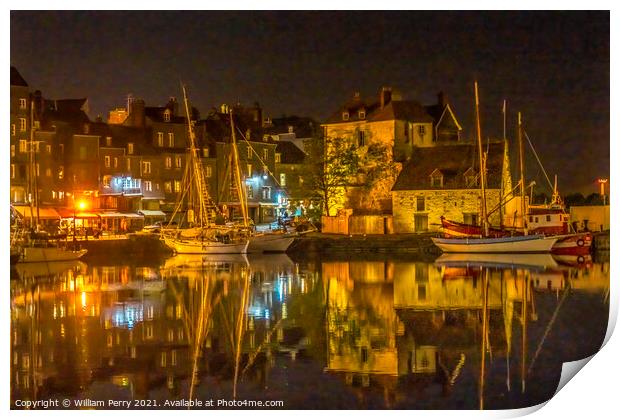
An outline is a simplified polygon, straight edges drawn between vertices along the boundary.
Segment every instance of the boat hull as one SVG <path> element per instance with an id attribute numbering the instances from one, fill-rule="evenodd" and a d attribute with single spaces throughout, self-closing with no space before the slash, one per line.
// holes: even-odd
<path id="1" fill-rule="evenodd" d="M 543 253 L 550 252 L 553 245 L 557 240 L 557 238 L 534 235 L 528 236 L 502 238 L 485 238 L 481 239 L 473 238 L 459 238 L 455 239 L 449 238 L 432 238 L 434 244 L 440 248 L 443 252 L 450 253 Z"/>
<path id="2" fill-rule="evenodd" d="M 254 236 L 250 239 L 247 252 L 250 253 L 259 253 L 266 252 L 283 253 L 289 248 L 297 236 L 293 234 L 266 234 Z"/>
<path id="3" fill-rule="evenodd" d="M 247 240 L 242 242 L 228 244 L 219 242 L 209 241 L 195 241 L 183 240 L 172 238 L 163 238 L 165 245 L 180 254 L 247 254 L 248 242 Z"/>
<path id="4" fill-rule="evenodd" d="M 552 249 L 552 253 L 560 255 L 586 255 L 590 253 L 592 242 L 592 235 L 587 233 L 585 234 L 575 234 L 554 236 L 557 240 Z"/>
<path id="5" fill-rule="evenodd" d="M 19 262 L 22 263 L 50 262 L 55 261 L 66 261 L 77 260 L 86 254 L 87 250 L 84 249 L 75 251 L 60 248 L 48 247 L 22 247 L 19 257 Z"/>

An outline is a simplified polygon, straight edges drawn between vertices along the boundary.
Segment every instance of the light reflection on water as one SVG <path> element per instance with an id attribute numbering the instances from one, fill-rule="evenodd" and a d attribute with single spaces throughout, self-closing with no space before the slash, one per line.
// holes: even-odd
<path id="1" fill-rule="evenodd" d="M 284 401 L 284 408 L 432 408 L 436 409 L 515 408 L 536 404 L 550 398 L 555 391 L 563 362 L 586 357 L 599 349 L 606 331 L 609 293 L 609 263 L 567 258 L 559 262 L 548 255 L 490 256 L 464 256 L 446 255 L 433 262 L 394 260 L 324 261 L 294 262 L 284 255 L 209 257 L 181 255 L 145 266 L 88 265 L 83 262 L 17 265 L 11 277 L 11 399 L 15 400 L 55 398 L 132 399 L 266 399 Z"/>

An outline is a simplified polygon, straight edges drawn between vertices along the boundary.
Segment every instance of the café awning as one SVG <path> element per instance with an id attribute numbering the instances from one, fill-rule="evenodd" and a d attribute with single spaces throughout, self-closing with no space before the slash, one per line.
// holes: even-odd
<path id="1" fill-rule="evenodd" d="M 101 217 L 102 218 L 120 218 L 118 219 L 127 218 L 143 218 L 143 216 L 139 214 L 133 213 L 108 212 L 104 212 L 97 215 Z"/>
<path id="2" fill-rule="evenodd" d="M 40 219 L 45 219 L 50 220 L 57 219 L 61 219 L 61 215 L 53 208 L 46 208 L 40 207 L 38 213 Z M 31 209 L 29 206 L 15 206 L 15 205 L 11 207 L 18 213 L 20 217 L 29 219 L 32 218 Z M 35 218 L 37 215 L 37 210 L 33 208 Z"/>
<path id="3" fill-rule="evenodd" d="M 151 217 L 155 216 L 162 217 L 166 217 L 166 215 L 163 211 L 157 210 L 139 210 L 138 213 L 144 215 L 142 216 L 147 216 Z"/>

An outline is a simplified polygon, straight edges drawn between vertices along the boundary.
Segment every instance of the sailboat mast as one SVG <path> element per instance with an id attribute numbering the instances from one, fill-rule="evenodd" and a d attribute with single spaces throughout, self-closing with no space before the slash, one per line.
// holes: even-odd
<path id="1" fill-rule="evenodd" d="M 518 112 L 518 132 L 519 154 L 520 177 L 521 191 L 521 209 L 523 230 L 525 235 L 529 233 L 526 224 L 526 212 L 527 208 L 525 198 L 525 174 L 524 153 L 524 149 L 522 135 L 522 123 L 521 114 L 522 113 Z"/>
<path id="2" fill-rule="evenodd" d="M 483 155 L 481 131 L 479 109 L 478 85 L 476 80 L 474 85 L 475 91 L 475 107 L 477 139 L 479 152 L 480 176 L 481 200 L 481 220 L 484 236 L 488 236 L 488 227 L 486 203 L 486 181 L 484 160 Z"/>
<path id="3" fill-rule="evenodd" d="M 249 219 L 248 212 L 247 203 L 240 170 L 238 151 L 236 141 L 236 137 L 234 124 L 233 113 L 232 108 L 230 112 L 231 130 L 232 135 L 231 139 L 232 143 L 232 148 L 233 166 L 235 177 L 235 182 L 238 193 L 243 219 L 243 224 L 246 229 L 249 225 L 248 217 Z"/>

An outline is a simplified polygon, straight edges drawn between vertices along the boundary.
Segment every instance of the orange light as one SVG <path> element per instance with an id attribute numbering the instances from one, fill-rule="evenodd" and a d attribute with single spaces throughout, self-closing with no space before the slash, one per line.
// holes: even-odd
<path id="1" fill-rule="evenodd" d="M 79 209 L 82 210 L 86 209 L 87 205 L 85 201 L 80 201 L 78 204 Z"/>

